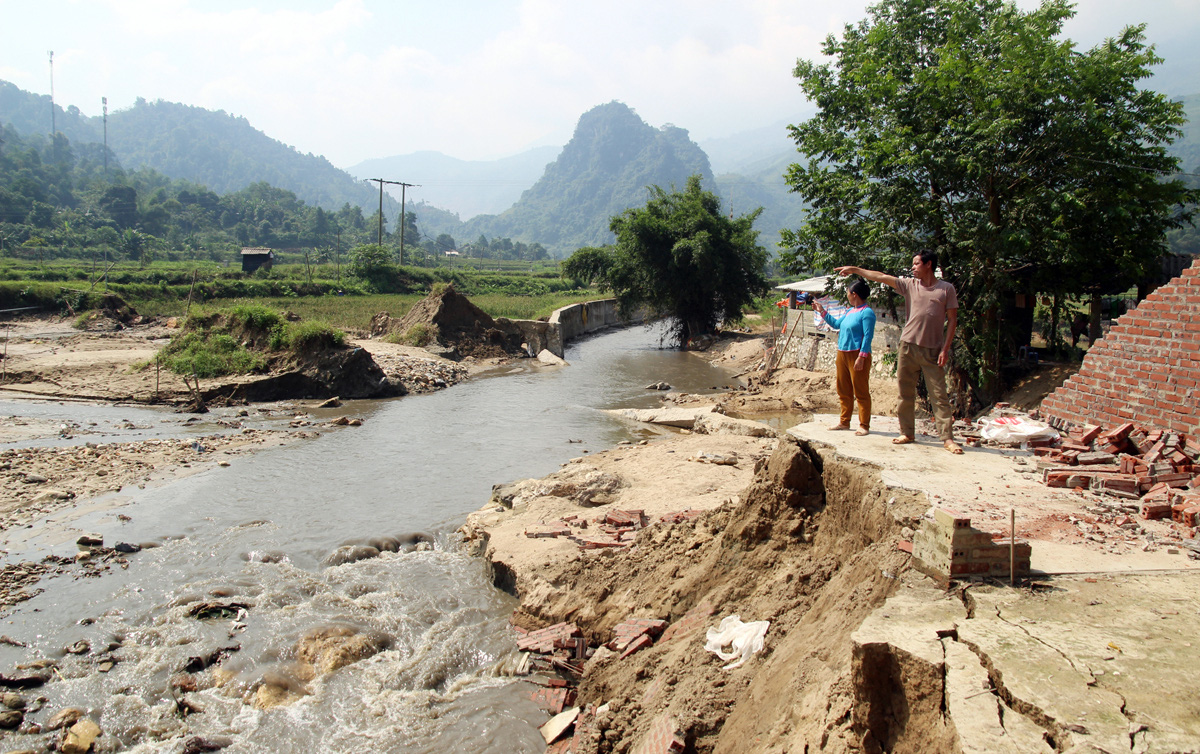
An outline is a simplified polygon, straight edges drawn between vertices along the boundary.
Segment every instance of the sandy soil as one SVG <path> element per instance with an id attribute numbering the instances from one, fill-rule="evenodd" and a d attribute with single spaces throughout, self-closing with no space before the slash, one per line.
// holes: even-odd
<path id="1" fill-rule="evenodd" d="M 70 319 L 24 319 L 5 324 L 0 395 L 94 401 L 181 404 L 187 401 L 190 393 L 181 378 L 150 363 L 157 351 L 166 345 L 175 330 L 164 323 L 129 326 L 119 330 L 81 332 L 72 328 Z M 496 366 L 498 360 L 465 359 L 460 364 L 437 356 L 423 349 L 368 339 L 350 339 L 348 344 L 366 349 L 385 373 L 400 380 L 410 392 L 424 392 L 444 388 L 473 374 Z M 256 380 L 255 376 L 233 376 L 204 381 L 204 389 Z"/>

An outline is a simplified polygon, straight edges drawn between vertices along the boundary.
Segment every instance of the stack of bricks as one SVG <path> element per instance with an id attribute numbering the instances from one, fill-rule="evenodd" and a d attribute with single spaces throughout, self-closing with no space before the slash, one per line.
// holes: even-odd
<path id="1" fill-rule="evenodd" d="M 715 612 L 715 608 L 707 602 L 702 602 L 688 611 L 678 620 L 670 624 L 662 634 L 660 641 L 667 642 L 678 636 L 686 635 L 694 630 L 707 625 L 710 618 Z"/>
<path id="2" fill-rule="evenodd" d="M 671 512 L 663 515 L 659 518 L 659 522 L 670 524 L 675 524 L 696 519 L 706 511 L 698 509 L 688 509 L 680 512 Z"/>
<path id="3" fill-rule="evenodd" d="M 621 653 L 620 660 L 640 650 L 653 645 L 655 638 L 661 635 L 669 625 L 663 620 L 638 618 L 626 620 L 614 628 L 614 637 L 606 646 L 610 649 Z"/>
<path id="4" fill-rule="evenodd" d="M 1142 517 L 1146 519 L 1171 518 L 1177 522 L 1194 527 L 1199 517 L 1186 511 L 1200 502 L 1200 442 L 1193 437 L 1162 430 L 1149 430 L 1129 422 L 1105 430 L 1098 426 L 1072 427 L 1058 449 L 1034 449 L 1048 464 L 1042 468 L 1043 482 L 1049 486 L 1082 489 L 1134 500 L 1140 500 Z M 1063 420 L 1052 420 L 1061 428 L 1066 428 Z"/>
<path id="5" fill-rule="evenodd" d="M 1010 560 L 1014 550 L 1017 575 L 1028 572 L 1030 563 L 1031 549 L 1029 543 L 1021 540 L 1012 543 L 1008 538 L 975 529 L 970 526 L 970 519 L 950 509 L 936 508 L 933 521 L 925 520 L 913 540 L 913 563 L 916 568 L 944 586 L 948 586 L 952 580 L 988 578 L 1009 578 Z"/>
<path id="6" fill-rule="evenodd" d="M 1182 434 L 1200 434 L 1200 259 L 1178 277 L 1154 291 L 1133 310 L 1119 318 L 1106 336 L 1092 344 L 1078 372 L 1042 402 L 1041 414 L 1076 424 L 1118 425 L 1134 421 Z"/>
<path id="7" fill-rule="evenodd" d="M 559 649 L 574 649 L 576 645 L 576 639 L 582 638 L 582 633 L 575 624 L 563 622 L 541 629 L 524 633 L 518 640 L 518 650 L 549 654 Z"/>
<path id="8" fill-rule="evenodd" d="M 530 632 L 514 627 L 519 635 L 517 644 L 520 651 L 538 655 L 529 664 L 530 669 L 542 671 L 544 675 L 531 676 L 530 680 L 541 687 L 530 693 L 531 699 L 541 708 L 552 715 L 557 715 L 573 704 L 576 697 L 578 681 L 583 671 L 583 662 L 590 653 L 582 633 L 575 624 L 563 622 Z"/>
<path id="9" fill-rule="evenodd" d="M 536 690 L 530 694 L 533 701 L 543 710 L 552 715 L 557 715 L 567 708 L 574 704 L 576 696 L 576 689 L 569 687 L 564 680 L 561 685 L 556 683 Z"/>

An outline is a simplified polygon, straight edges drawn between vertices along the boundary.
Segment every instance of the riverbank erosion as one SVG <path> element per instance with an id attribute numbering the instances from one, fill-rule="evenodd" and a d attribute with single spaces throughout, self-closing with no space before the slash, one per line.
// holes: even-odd
<path id="1" fill-rule="evenodd" d="M 194 401 L 196 390 L 184 377 L 153 364 L 157 355 L 180 330 L 176 322 L 169 320 L 132 325 L 116 330 L 75 330 L 69 321 L 58 318 L 26 318 L 7 324 L 3 373 L 0 377 L 0 392 L 13 398 L 62 399 L 119 403 L 185 405 Z M 280 361 L 265 372 L 200 379 L 199 391 L 205 402 L 218 404 L 272 401 L 299 398 L 360 398 L 393 396 L 437 390 L 465 379 L 469 374 L 494 366 L 492 361 L 476 361 L 460 364 L 416 347 L 376 340 L 349 338 L 345 346 Z"/>
<path id="2" fill-rule="evenodd" d="M 905 544 L 934 504 L 968 494 L 958 482 L 974 472 L 939 469 L 941 457 L 958 462 L 935 445 L 909 447 L 907 457 L 876 464 L 823 439 L 820 418 L 773 440 L 692 435 L 620 448 L 576 461 L 550 477 L 499 489 L 489 505 L 470 517 L 463 533 L 492 566 L 496 582 L 522 600 L 512 619 L 519 632 L 551 628 L 564 636 L 578 635 L 590 649 L 550 664 L 574 689 L 574 726 L 559 738 L 555 752 L 778 752 L 813 751 L 918 752 L 1193 751 L 1200 747 L 1200 725 L 1193 714 L 1200 697 L 1186 677 L 1192 637 L 1200 627 L 1196 574 L 1186 557 L 1147 552 L 1082 573 L 1065 574 L 1064 563 L 1090 563 L 1085 546 L 1034 540 L 1034 579 L 1015 589 L 988 582 L 944 590 L 915 570 Z M 762 650 L 736 668 L 704 648 L 709 630 L 733 616 L 769 623 Z M 712 465 L 721 476 L 703 480 L 663 478 L 662 458 L 738 453 L 737 465 Z M 625 546 L 590 547 L 596 531 L 639 512 L 643 526 Z M 998 484 L 988 476 L 980 481 L 1020 496 L 1028 492 L 1017 480 Z M 587 479 L 608 481 L 600 495 L 577 495 Z M 702 485 L 708 497 L 695 497 L 689 485 Z"/>

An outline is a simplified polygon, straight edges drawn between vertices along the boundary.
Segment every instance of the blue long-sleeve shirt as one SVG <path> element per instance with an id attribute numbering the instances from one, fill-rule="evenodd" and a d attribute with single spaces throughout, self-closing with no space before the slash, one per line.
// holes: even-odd
<path id="1" fill-rule="evenodd" d="M 848 312 L 840 318 L 836 319 L 826 312 L 823 319 L 829 326 L 839 331 L 837 348 L 841 351 L 853 351 L 857 350 L 870 355 L 876 318 L 873 308 L 865 306 Z"/>

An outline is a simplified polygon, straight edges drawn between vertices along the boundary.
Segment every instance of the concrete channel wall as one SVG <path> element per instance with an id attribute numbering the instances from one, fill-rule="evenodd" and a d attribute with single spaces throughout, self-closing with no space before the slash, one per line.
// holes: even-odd
<path id="1" fill-rule="evenodd" d="M 544 348 L 562 359 L 566 343 L 580 336 L 615 326 L 620 326 L 642 321 L 644 317 L 636 317 L 632 320 L 624 320 L 619 313 L 616 299 L 604 299 L 565 306 L 553 312 L 546 322 L 530 320 L 520 320 L 514 322 L 522 331 L 534 356 Z"/>

